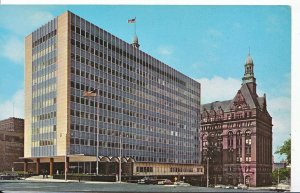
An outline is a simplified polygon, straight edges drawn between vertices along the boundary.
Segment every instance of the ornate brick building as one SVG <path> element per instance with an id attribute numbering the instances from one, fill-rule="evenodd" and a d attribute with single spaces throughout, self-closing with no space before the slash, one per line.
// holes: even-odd
<path id="1" fill-rule="evenodd" d="M 254 76 L 254 65 L 250 53 L 246 59 L 245 70 L 242 85 L 232 100 L 218 101 L 202 105 L 201 110 L 201 136 L 202 142 L 201 149 L 203 165 L 209 165 L 209 184 L 229 184 L 236 185 L 240 183 L 252 186 L 261 186 L 271 184 L 272 170 L 272 119 L 267 110 L 266 95 L 259 97 L 256 92 L 256 80 Z"/>

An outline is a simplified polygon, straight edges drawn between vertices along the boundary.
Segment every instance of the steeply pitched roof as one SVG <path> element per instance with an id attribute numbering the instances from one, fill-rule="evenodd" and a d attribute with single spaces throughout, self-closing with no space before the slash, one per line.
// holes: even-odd
<path id="1" fill-rule="evenodd" d="M 264 109 L 265 105 L 265 96 L 261 97 L 258 97 L 256 93 L 252 93 L 248 85 L 249 84 L 243 84 L 239 90 L 238 90 L 236 95 L 235 96 L 232 100 L 220 101 L 216 101 L 211 103 L 203 104 L 201 107 L 201 111 L 204 111 L 205 108 L 208 111 L 212 110 L 210 109 L 218 110 L 220 106 L 224 111 L 225 112 L 229 112 L 237 103 L 238 102 L 243 102 L 251 109 L 255 108 Z"/>
<path id="2" fill-rule="evenodd" d="M 211 103 L 203 104 L 201 107 L 201 111 L 205 110 L 204 109 L 208 110 L 208 111 L 212 109 L 217 110 L 220 106 L 224 111 L 225 112 L 226 112 L 230 110 L 230 106 L 229 105 L 231 101 L 232 100 L 227 100 L 225 101 L 216 101 Z"/>

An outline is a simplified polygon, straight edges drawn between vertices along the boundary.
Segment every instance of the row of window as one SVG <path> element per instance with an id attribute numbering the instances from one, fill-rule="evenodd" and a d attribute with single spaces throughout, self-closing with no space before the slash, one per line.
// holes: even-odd
<path id="1" fill-rule="evenodd" d="M 238 166 L 236 167 L 232 166 L 228 166 L 227 169 L 228 172 L 241 172 L 242 170 L 243 169 Z M 245 166 L 244 171 L 246 172 L 250 172 L 251 171 L 251 167 L 249 166 Z M 226 170 L 225 171 L 226 173 Z"/>
<path id="2" fill-rule="evenodd" d="M 49 100 L 44 100 L 40 102 L 36 102 L 32 104 L 32 109 L 35 110 L 48 107 L 53 105 L 56 104 L 56 96 L 55 98 L 47 99 Z"/>
<path id="3" fill-rule="evenodd" d="M 201 126 L 201 130 L 204 131 L 209 131 L 213 130 L 222 129 L 222 124 L 215 124 L 213 125 L 209 125 Z"/>
<path id="4" fill-rule="evenodd" d="M 33 89 L 34 89 L 39 85 L 44 83 L 49 80 L 54 79 L 56 76 L 56 70 L 52 70 L 54 71 L 48 71 L 48 73 L 43 74 L 45 75 L 41 75 L 34 77 L 33 77 L 32 81 L 33 85 Z"/>
<path id="5" fill-rule="evenodd" d="M 38 127 L 32 129 L 32 135 L 37 135 L 45 133 L 49 133 L 57 131 L 56 130 L 56 125 L 50 125 L 46 126 Z"/>
<path id="6" fill-rule="evenodd" d="M 42 114 L 35 116 L 32 117 L 33 121 L 32 119 L 33 123 L 34 123 L 34 122 L 46 120 L 56 118 L 56 111 L 52 112 Z"/>
<path id="7" fill-rule="evenodd" d="M 155 86 L 150 84 L 146 84 L 144 81 L 133 78 L 127 75 L 110 68 L 93 62 L 97 68 L 113 76 L 115 76 L 123 79 L 123 81 L 127 81 L 133 83 L 135 83 L 140 86 L 151 90 L 154 91 L 158 89 L 159 88 Z M 78 75 L 76 76 L 81 76 L 90 80 L 95 81 L 97 82 L 95 83 L 102 83 L 106 84 L 106 81 L 108 84 L 111 83 L 111 86 L 115 88 L 122 89 L 122 85 L 118 85 L 118 83 L 108 80 L 104 79 L 104 80 L 100 77 L 91 73 L 85 72 L 84 71 L 77 68 L 71 67 L 71 73 Z M 76 60 L 79 61 L 89 63 L 89 60 L 79 56 L 80 55 L 76 55 Z M 160 84 L 165 82 L 153 76 L 151 76 L 153 80 Z M 184 94 L 182 98 L 181 96 L 179 99 L 185 101 L 183 97 L 188 95 L 187 94 L 187 91 L 183 91 L 178 93 L 181 94 L 185 93 Z M 197 97 L 193 94 L 191 94 L 193 99 L 192 101 L 194 102 L 199 101 L 198 97 Z M 168 83 L 164 83 L 168 86 L 170 94 L 171 95 L 172 90 Z M 73 55 L 71 56 L 75 58 L 75 54 L 71 54 Z M 178 95 L 174 95 L 174 98 L 177 97 L 179 96 Z M 178 87 L 175 87 L 175 90 L 178 89 Z M 158 94 L 162 92 L 156 91 L 158 92 Z M 145 74 L 145 72 L 142 73 Z"/>
<path id="8" fill-rule="evenodd" d="M 244 127 L 248 127 L 252 126 L 252 122 L 250 121 L 247 121 L 243 122 L 229 123 L 228 123 L 223 126 L 227 126 L 227 128 L 235 128 Z"/>
<path id="9" fill-rule="evenodd" d="M 0 141 L 13 142 L 19 143 L 23 143 L 23 141 L 24 139 L 20 137 L 16 136 L 7 135 L 3 134 L 0 134 Z"/>
<path id="10" fill-rule="evenodd" d="M 32 69 L 32 73 L 43 70 L 51 65 L 56 63 L 57 59 L 57 58 L 55 55 L 54 57 L 47 59 L 49 60 L 38 62 L 40 63 L 33 62 Z"/>
<path id="11" fill-rule="evenodd" d="M 56 91 L 56 82 L 55 82 L 51 84 L 47 84 L 47 86 L 42 87 L 38 89 L 33 90 L 32 93 L 32 98 L 34 98 L 38 97 L 42 95 L 45 95 L 54 91 Z"/>
<path id="12" fill-rule="evenodd" d="M 100 42 L 100 45 L 106 47 L 119 54 L 144 66 L 144 67 L 148 67 L 149 69 L 169 78 L 170 80 L 174 80 L 179 83 L 185 86 L 186 86 L 186 82 L 183 81 L 176 77 L 175 77 L 168 73 L 144 61 L 136 57 L 117 47 L 108 43 L 100 38 L 96 36 L 92 35 L 90 37 L 90 34 L 82 29 L 73 25 L 71 25 L 71 30 L 82 36 L 83 36 L 88 39 L 89 39 L 95 43 L 99 44 Z M 87 49 L 86 49 L 87 45 L 83 46 L 80 45 L 81 48 L 85 48 L 84 50 L 89 50 Z M 76 44 L 74 40 L 72 44 Z M 79 45 L 80 42 L 78 42 Z"/>
<path id="13" fill-rule="evenodd" d="M 135 117 L 139 119 L 147 120 L 149 121 L 172 126 L 176 126 L 178 128 L 185 129 L 188 127 L 184 124 L 182 124 L 171 121 L 167 121 L 166 119 L 163 119 L 156 117 L 133 111 L 126 109 L 121 108 L 111 105 L 100 103 L 99 103 L 99 107 L 101 110 L 106 110 L 118 113 L 123 113 L 121 114 L 127 115 L 131 117 Z M 79 111 L 71 109 L 70 111 L 70 115 L 79 117 L 93 120 L 97 120 L 97 115 L 92 113 L 90 113 L 83 111 Z M 98 103 L 93 101 L 88 102 L 83 98 L 78 97 L 74 98 L 72 94 L 71 99 L 71 101 L 83 104 L 90 104 L 90 106 L 97 107 Z M 120 120 L 112 118 L 108 118 L 100 116 L 99 119 L 104 122 L 119 124 L 122 124 L 122 120 Z M 133 124 L 129 124 L 130 126 L 135 125 Z"/>
<path id="14" fill-rule="evenodd" d="M 84 58 L 85 57 L 81 57 L 78 55 L 74 55 L 76 54 L 71 53 L 71 58 L 76 59 L 76 61 L 84 63 L 88 65 L 94 66 L 98 69 L 102 69 L 112 75 L 117 74 L 117 72 L 111 69 L 98 64 L 99 63 L 94 62 Z M 85 74 L 87 73 L 83 73 L 78 70 L 80 69 L 71 69 L 71 70 L 74 74 L 76 70 L 76 74 L 79 75 L 84 76 L 88 78 L 90 76 Z M 164 82 L 166 81 L 161 81 L 155 77 L 152 77 L 152 79 L 156 79 L 159 83 L 160 81 L 164 86 Z M 126 79 L 123 74 L 123 78 L 126 80 L 131 81 L 130 78 L 132 78 L 127 76 Z M 148 74 L 149 76 L 150 74 L 145 72 L 140 71 L 140 74 L 144 75 Z M 198 97 L 194 97 L 196 96 L 194 94 L 192 98 L 198 99 Z M 125 67 L 126 65 L 127 64 L 123 63 L 123 67 Z M 194 93 L 193 90 L 190 90 L 191 93 Z M 182 93 L 187 91 L 183 91 L 179 93 Z M 92 80 L 94 77 L 92 76 L 91 75 Z M 165 84 L 168 85 L 167 81 Z M 104 57 L 107 57 L 105 54 Z M 120 76 L 121 77 L 122 77 L 121 73 Z M 145 86 L 144 83 L 143 86 Z M 178 88 L 177 86 L 176 88 Z M 128 67 L 128 64 L 127 66 Z M 138 69 L 137 70 L 138 72 Z M 96 80 L 96 77 L 95 78 Z"/>
<path id="15" fill-rule="evenodd" d="M 193 172 L 193 168 L 185 168 L 175 167 L 171 167 L 170 170 L 170 172 Z"/>
<path id="16" fill-rule="evenodd" d="M 205 112 L 201 114 L 201 121 L 206 122 L 211 122 L 221 120 L 226 120 L 224 114 L 219 115 L 218 116 L 215 112 L 211 114 L 206 111 Z M 227 120 L 238 119 L 247 118 L 252 116 L 252 112 L 240 112 L 236 113 L 231 113 L 227 114 Z"/>
<path id="17" fill-rule="evenodd" d="M 146 151 L 154 153 L 160 153 L 172 155 L 176 154 L 184 156 L 188 156 L 188 153 L 190 152 L 185 151 L 181 151 L 168 148 L 162 148 L 150 146 L 141 145 L 131 144 L 126 143 L 125 145 L 123 142 L 122 147 L 122 149 L 127 150 L 133 150 Z M 89 139 L 71 138 L 69 142 L 73 145 L 92 146 L 97 147 L 97 141 L 95 140 Z M 120 147 L 120 143 L 116 142 L 104 141 L 99 141 L 99 142 L 98 146 L 104 148 L 112 148 L 119 149 Z"/>
<path id="18" fill-rule="evenodd" d="M 153 172 L 153 167 L 136 167 L 136 172 Z"/>
<path id="19" fill-rule="evenodd" d="M 48 33 L 35 41 L 32 42 L 32 48 L 36 47 L 37 45 L 41 44 L 46 41 L 50 39 L 55 36 L 56 36 L 57 32 L 56 28 L 55 30 Z"/>
<path id="20" fill-rule="evenodd" d="M 32 55 L 32 61 L 36 61 L 35 60 L 44 56 L 50 53 L 55 51 L 56 49 L 56 45 L 55 40 L 51 40 L 51 41 L 48 46 L 40 50 Z"/>
<path id="21" fill-rule="evenodd" d="M 169 144 L 174 144 L 178 145 L 179 141 L 177 140 L 175 141 L 171 139 L 167 139 L 165 138 L 140 135 L 133 133 L 123 132 L 123 136 L 124 138 L 128 138 L 145 141 L 162 143 Z M 158 128 L 150 127 L 150 125 L 148 131 L 158 133 L 179 136 L 180 133 L 180 136 L 186 139 L 190 139 L 188 135 L 181 133 Z M 89 133 L 97 133 L 97 129 L 94 127 L 85 126 L 83 125 L 71 124 L 71 130 L 74 130 Z M 119 136 L 120 132 L 118 131 L 110 130 L 99 128 L 99 134 L 104 135 L 115 136 Z M 183 142 L 183 146 L 187 146 L 188 144 L 187 142 Z M 54 124 L 55 128 L 57 127 Z"/>
<path id="22" fill-rule="evenodd" d="M 154 108 L 155 106 L 142 103 L 141 103 L 136 100 L 128 99 L 129 98 L 124 98 L 120 95 L 119 95 L 101 90 L 98 91 L 99 96 L 104 97 L 115 100 L 122 101 L 123 98 L 123 103 L 128 104 L 135 106 L 139 108 L 145 108 L 146 105 L 150 107 L 150 108 Z M 171 109 L 175 109 L 181 111 L 182 113 L 186 113 L 191 112 L 191 110 L 187 108 L 182 106 L 183 104 L 174 105 L 173 103 L 162 99 L 158 100 L 156 99 L 158 98 L 151 95 L 148 95 L 147 99 L 152 101 L 153 102 L 161 104 L 164 107 L 170 107 Z M 109 80 L 107 80 L 108 84 L 115 88 L 123 89 L 121 91 L 126 92 L 134 94 L 135 90 L 130 87 L 121 85 Z M 85 91 L 94 90 L 94 88 L 89 86 L 71 81 L 71 88 L 75 88 L 79 90 L 83 93 Z M 71 101 L 91 106 L 86 100 L 82 98 L 76 97 L 72 95 L 71 97 Z M 153 110 L 157 112 L 159 110 L 157 106 L 156 108 L 158 109 Z M 104 79 L 104 82 L 106 82 L 106 79 Z M 164 111 L 166 110 L 162 109 L 160 109 Z"/>

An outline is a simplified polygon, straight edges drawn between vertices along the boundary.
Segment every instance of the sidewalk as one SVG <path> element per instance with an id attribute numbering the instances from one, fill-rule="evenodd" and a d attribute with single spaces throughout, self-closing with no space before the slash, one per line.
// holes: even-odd
<path id="1" fill-rule="evenodd" d="M 251 187 L 247 190 L 275 190 L 273 191 L 278 190 L 285 190 L 289 191 L 290 189 L 290 185 L 286 184 L 279 184 L 278 186 L 276 185 L 265 187 Z"/>
<path id="2" fill-rule="evenodd" d="M 65 181 L 64 179 L 53 179 L 53 177 L 52 176 L 48 176 L 48 178 L 43 178 L 43 176 L 41 175 L 37 176 L 32 176 L 28 178 L 23 179 L 26 181 L 37 182 L 58 182 L 65 183 L 70 182 L 75 183 L 85 183 L 94 184 L 92 183 L 97 184 L 119 184 L 120 182 L 110 182 L 96 181 L 83 181 L 81 180 L 80 182 L 77 180 L 69 180 Z M 125 183 L 127 182 L 122 182 L 120 183 Z"/>

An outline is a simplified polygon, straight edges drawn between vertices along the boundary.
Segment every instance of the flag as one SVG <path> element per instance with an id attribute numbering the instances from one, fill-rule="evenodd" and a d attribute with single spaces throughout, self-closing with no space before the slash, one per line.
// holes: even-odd
<path id="1" fill-rule="evenodd" d="M 94 89 L 90 91 L 85 91 L 83 94 L 84 97 L 96 97 L 97 95 L 97 93 L 95 89 Z"/>
<path id="2" fill-rule="evenodd" d="M 128 23 L 135 23 L 136 21 L 136 17 L 132 19 L 130 19 L 129 18 Z"/>

